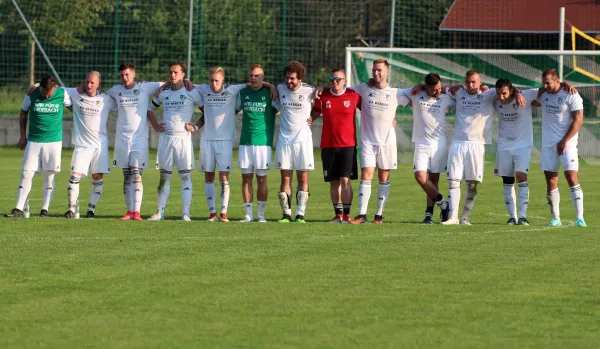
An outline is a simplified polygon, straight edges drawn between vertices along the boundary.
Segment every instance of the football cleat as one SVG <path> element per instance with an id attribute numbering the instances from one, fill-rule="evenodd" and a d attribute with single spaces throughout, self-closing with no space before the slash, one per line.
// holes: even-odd
<path id="1" fill-rule="evenodd" d="M 375 214 L 373 223 L 376 224 L 383 224 L 383 217 L 380 215 L 376 215 Z"/>
<path id="2" fill-rule="evenodd" d="M 367 223 L 367 219 L 366 215 L 358 215 L 355 219 L 350 221 L 350 224 L 362 224 Z"/>
<path id="3" fill-rule="evenodd" d="M 216 212 L 212 213 L 211 212 L 208 219 L 206 220 L 210 222 L 215 222 L 219 220 L 219 219 Z"/>
<path id="4" fill-rule="evenodd" d="M 527 218 L 523 217 L 520 217 L 518 220 L 518 225 L 522 225 L 529 226 L 530 223 Z"/>
<path id="5" fill-rule="evenodd" d="M 463 225 L 472 225 L 468 220 L 467 218 L 463 218 L 460 220 L 460 224 Z"/>
<path id="6" fill-rule="evenodd" d="M 444 221 L 441 222 L 442 225 L 456 225 L 460 224 L 458 218 L 449 218 L 448 220 Z"/>
<path id="7" fill-rule="evenodd" d="M 296 217 L 294 221 L 294 222 L 299 223 L 306 223 L 305 219 L 304 221 L 304 216 L 302 215 L 296 215 Z"/>
<path id="8" fill-rule="evenodd" d="M 229 222 L 229 219 L 227 217 L 227 213 L 221 213 L 219 219 L 222 222 Z"/>
<path id="9" fill-rule="evenodd" d="M 511 219 L 510 217 L 506 224 L 509 225 L 516 225 L 518 224 L 516 220 L 516 219 L 511 217 Z"/>
<path id="10" fill-rule="evenodd" d="M 191 219 L 189 215 L 185 214 L 182 217 L 182 221 L 187 221 L 187 222 L 191 221 Z"/>
<path id="11" fill-rule="evenodd" d="M 136 211 L 134 212 L 133 213 L 133 217 L 131 218 L 132 220 L 141 221 L 143 220 L 140 214 L 140 212 Z"/>
<path id="12" fill-rule="evenodd" d="M 258 220 L 259 223 L 267 223 L 267 220 L 263 217 L 259 217 Z"/>
<path id="13" fill-rule="evenodd" d="M 86 218 L 95 218 L 95 214 L 94 211 L 87 211 L 86 216 Z"/>
<path id="14" fill-rule="evenodd" d="M 447 221 L 449 218 L 450 210 L 449 205 L 450 204 L 446 202 L 446 207 L 445 209 L 441 209 L 440 216 L 441 223 L 442 222 Z"/>
<path id="15" fill-rule="evenodd" d="M 291 216 L 287 215 L 285 215 L 277 222 L 282 223 L 290 223 L 292 221 Z"/>
<path id="16" fill-rule="evenodd" d="M 583 218 L 578 218 L 576 221 L 576 226 L 581 227 L 587 227 L 587 225 L 584 220 Z"/>
<path id="17" fill-rule="evenodd" d="M 546 225 L 552 227 L 557 227 L 562 225 L 562 223 L 560 219 L 556 219 L 554 218 Z"/>
<path id="18" fill-rule="evenodd" d="M 19 217 L 23 217 L 25 216 L 23 211 L 18 209 L 19 208 L 13 208 L 10 213 L 5 215 L 7 217 L 14 217 L 18 218 Z"/>
<path id="19" fill-rule="evenodd" d="M 64 214 L 64 218 L 71 219 L 75 218 L 75 213 L 73 211 L 69 210 Z"/>
<path id="20" fill-rule="evenodd" d="M 423 222 L 421 223 L 428 224 L 433 224 L 432 217 L 430 215 L 426 215 L 428 216 L 425 216 Z"/>
<path id="21" fill-rule="evenodd" d="M 128 211 L 125 215 L 120 218 L 120 220 L 132 220 L 134 215 L 134 213 L 130 211 Z"/>
<path id="22" fill-rule="evenodd" d="M 342 224 L 348 224 L 350 223 L 351 219 L 349 214 L 344 214 L 342 217 L 341 225 Z"/>
<path id="23" fill-rule="evenodd" d="M 337 215 L 328 222 L 330 223 L 341 223 L 343 219 L 343 216 L 341 215 Z"/>
<path id="24" fill-rule="evenodd" d="M 159 221 L 164 220 L 164 216 L 162 215 L 160 211 L 156 211 L 152 216 L 147 219 L 147 220 L 152 221 Z"/>
<path id="25" fill-rule="evenodd" d="M 49 217 L 49 213 L 48 210 L 42 209 L 40 212 L 40 217 L 43 218 Z"/>
<path id="26" fill-rule="evenodd" d="M 240 220 L 241 223 L 245 223 L 252 222 L 255 220 L 251 217 L 246 215 L 243 219 Z"/>

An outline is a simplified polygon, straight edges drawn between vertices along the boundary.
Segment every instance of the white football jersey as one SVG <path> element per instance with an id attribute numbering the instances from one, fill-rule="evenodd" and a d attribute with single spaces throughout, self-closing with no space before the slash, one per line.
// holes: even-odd
<path id="1" fill-rule="evenodd" d="M 278 135 L 278 142 L 285 144 L 292 144 L 303 141 L 312 136 L 312 132 L 307 123 L 314 103 L 314 87 L 303 83 L 298 89 L 293 91 L 288 88 L 287 85 L 282 83 L 277 86 L 279 97 L 279 102 L 273 102 L 273 106 L 280 111 L 280 131 Z"/>
<path id="2" fill-rule="evenodd" d="M 242 89 L 247 86 L 244 84 L 224 86 L 221 92 L 217 93 L 213 91 L 209 85 L 204 84 L 196 86 L 202 97 L 203 102 L 204 114 L 205 119 L 203 128 L 202 139 L 211 140 L 232 140 L 236 138 L 235 117 L 235 111 L 237 96 Z"/>
<path id="3" fill-rule="evenodd" d="M 72 101 L 73 123 L 72 144 L 76 146 L 95 148 L 99 148 L 108 143 L 108 138 L 106 125 L 109 113 L 117 111 L 116 101 L 109 95 L 98 91 L 96 96 L 91 97 L 85 92 L 81 94 L 77 91 L 77 88 L 66 88 L 65 90 L 70 96 Z"/>
<path id="4" fill-rule="evenodd" d="M 492 137 L 494 102 L 496 99 L 496 90 L 492 89 L 472 95 L 468 93 L 465 89 L 461 88 L 453 97 L 456 102 L 456 116 L 452 140 L 454 142 L 469 142 L 483 144 L 492 144 Z"/>
<path id="5" fill-rule="evenodd" d="M 401 89 L 395 88 L 388 86 L 382 89 L 371 87 L 366 83 L 351 87 L 354 90 L 361 96 L 361 116 L 360 129 L 361 143 L 376 145 L 396 144 L 396 134 L 392 123 L 395 118 L 397 106 L 406 106 L 411 101 L 408 97 L 402 93 Z"/>
<path id="6" fill-rule="evenodd" d="M 543 93 L 538 100 L 542 106 L 542 147 L 552 147 L 559 143 L 566 134 L 573 120 L 570 113 L 583 109 L 583 101 L 581 97 L 578 93 L 572 95 L 562 89 L 557 94 L 552 94 L 547 92 Z M 578 139 L 578 134 L 575 134 L 567 143 L 577 145 Z"/>
<path id="7" fill-rule="evenodd" d="M 455 106 L 455 101 L 449 96 L 445 94 L 441 94 L 437 97 L 430 97 L 426 91 L 420 91 L 415 96 L 411 95 L 412 88 L 401 90 L 401 93 L 410 98 L 412 102 L 413 118 L 412 142 L 416 144 L 430 144 L 446 143 L 446 114 L 449 107 Z"/>
<path id="8" fill-rule="evenodd" d="M 155 110 L 161 105 L 163 105 L 163 114 L 162 121 L 165 125 L 164 134 L 172 137 L 181 138 L 187 138 L 191 136 L 190 132 L 185 129 L 185 124 L 192 122 L 194 111 L 194 106 L 203 107 L 202 98 L 199 91 L 196 89 L 189 91 L 184 87 L 177 90 L 167 89 L 161 92 L 159 96 L 153 98 L 150 110 Z"/>
<path id="9" fill-rule="evenodd" d="M 526 105 L 522 107 L 519 106 L 515 98 L 508 104 L 502 104 L 498 99 L 494 103 L 495 109 L 498 115 L 498 150 L 506 150 L 533 147 L 532 108 L 531 103 L 537 99 L 538 89 L 529 89 L 521 92 L 526 101 Z"/>
<path id="10" fill-rule="evenodd" d="M 149 136 L 149 130 L 147 118 L 147 112 L 150 99 L 161 85 L 161 82 L 136 82 L 132 88 L 127 88 L 121 84 L 114 85 L 107 93 L 116 100 L 118 111 L 118 115 L 116 133 L 116 140 L 126 140 L 147 139 Z"/>

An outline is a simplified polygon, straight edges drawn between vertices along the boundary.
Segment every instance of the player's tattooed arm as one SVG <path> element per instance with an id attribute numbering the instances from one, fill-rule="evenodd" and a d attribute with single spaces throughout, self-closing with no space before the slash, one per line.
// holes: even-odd
<path id="1" fill-rule="evenodd" d="M 19 117 L 20 134 L 20 138 L 18 143 L 19 149 L 24 150 L 26 146 L 27 142 L 27 137 L 26 132 L 28 117 L 28 112 L 21 109 Z"/>
<path id="2" fill-rule="evenodd" d="M 157 123 L 154 111 L 149 109 L 147 112 L 147 117 L 153 129 L 157 132 L 163 132 L 165 129 L 165 124 L 163 123 L 159 124 Z"/>

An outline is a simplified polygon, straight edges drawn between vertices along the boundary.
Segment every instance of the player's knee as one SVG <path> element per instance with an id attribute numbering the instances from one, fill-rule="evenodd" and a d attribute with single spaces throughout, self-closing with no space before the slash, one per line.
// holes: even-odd
<path id="1" fill-rule="evenodd" d="M 460 181 L 451 179 L 448 179 L 449 190 L 450 189 L 456 189 L 460 188 Z"/>
<path id="2" fill-rule="evenodd" d="M 516 179 L 517 183 L 527 182 L 528 181 L 528 177 L 527 173 L 519 172 L 517 172 L 516 175 Z"/>
<path id="3" fill-rule="evenodd" d="M 131 176 L 133 177 L 133 181 L 136 182 L 141 182 L 142 180 L 142 176 L 143 172 L 142 169 L 137 168 L 131 170 Z"/>
<path id="4" fill-rule="evenodd" d="M 427 180 L 427 174 L 421 171 L 418 171 L 414 173 L 415 180 L 421 185 L 423 185 L 425 184 Z"/>
<path id="5" fill-rule="evenodd" d="M 103 178 L 103 174 L 101 173 L 95 173 L 93 174 L 92 175 L 92 180 L 102 180 Z"/>
<path id="6" fill-rule="evenodd" d="M 478 182 L 476 181 L 467 181 L 467 190 L 474 193 L 477 193 L 477 186 Z"/>
<path id="7" fill-rule="evenodd" d="M 257 182 L 258 184 L 262 184 L 266 183 L 266 177 L 267 175 L 266 170 L 257 170 L 256 174 Z"/>
<path id="8" fill-rule="evenodd" d="M 28 180 L 29 180 L 33 179 L 34 175 L 35 172 L 33 171 L 25 170 L 23 171 L 22 172 L 22 178 Z"/>
<path id="9" fill-rule="evenodd" d="M 76 184 L 78 184 L 80 181 L 81 177 L 77 175 L 73 174 L 71 175 L 70 175 L 69 179 L 69 183 Z"/>
<path id="10" fill-rule="evenodd" d="M 515 177 L 512 177 L 502 176 L 503 184 L 512 185 L 515 183 Z"/>

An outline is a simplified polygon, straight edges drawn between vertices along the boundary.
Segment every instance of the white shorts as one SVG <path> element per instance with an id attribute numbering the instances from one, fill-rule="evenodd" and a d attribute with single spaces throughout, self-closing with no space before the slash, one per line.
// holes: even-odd
<path id="1" fill-rule="evenodd" d="M 415 144 L 413 163 L 414 172 L 418 172 L 441 173 L 446 172 L 447 168 L 448 151 L 446 143 L 441 143 L 437 144 Z"/>
<path id="2" fill-rule="evenodd" d="M 214 172 L 217 167 L 220 172 L 230 172 L 232 167 L 232 140 L 202 140 L 200 148 L 199 167 L 199 172 Z"/>
<path id="3" fill-rule="evenodd" d="M 278 142 L 276 146 L 276 169 L 287 170 L 313 171 L 315 166 L 314 159 L 314 152 L 312 138 L 308 137 L 302 142 L 291 144 L 283 144 L 283 142 Z"/>
<path id="4" fill-rule="evenodd" d="M 516 172 L 528 173 L 531 160 L 531 147 L 502 150 L 497 150 L 494 173 L 497 176 L 510 177 L 514 177 Z"/>
<path id="5" fill-rule="evenodd" d="M 397 169 L 397 145 L 395 144 L 377 145 L 361 143 L 360 163 L 362 168 L 372 168 L 376 167 L 383 170 Z"/>
<path id="6" fill-rule="evenodd" d="M 148 139 L 135 139 L 137 140 L 122 139 L 116 138 L 115 143 L 113 161 L 113 166 L 120 168 L 127 168 L 131 167 L 140 168 L 148 168 Z"/>
<path id="7" fill-rule="evenodd" d="M 71 173 L 81 173 L 85 178 L 89 170 L 93 174 L 97 173 L 100 174 L 110 174 L 110 159 L 107 145 L 102 145 L 101 148 L 94 148 L 78 146 L 75 147 L 72 157 L 71 166 Z"/>
<path id="8" fill-rule="evenodd" d="M 239 145 L 238 162 L 238 166 L 241 170 L 242 174 L 248 174 L 252 173 L 256 170 L 257 175 L 262 176 L 266 175 L 266 171 L 270 169 L 272 153 L 272 147 L 264 145 L 259 146 L 255 145 Z"/>
<path id="9" fill-rule="evenodd" d="M 458 143 L 452 143 L 449 151 L 447 169 L 447 177 L 449 180 L 468 181 L 475 181 L 482 182 L 484 173 L 484 167 L 485 147 L 483 144 L 473 143 L 462 142 Z"/>
<path id="10" fill-rule="evenodd" d="M 60 172 L 61 168 L 61 161 L 62 143 L 61 141 L 57 142 L 44 143 L 28 141 L 24 153 L 22 165 L 22 171 L 34 171 L 39 173 L 43 171 L 49 171 Z"/>
<path id="11" fill-rule="evenodd" d="M 171 171 L 175 165 L 179 171 L 186 170 L 194 170 L 194 151 L 191 137 L 182 138 L 178 138 L 160 134 L 159 137 L 158 147 L 156 163 L 156 168 L 162 170 Z"/>
<path id="12" fill-rule="evenodd" d="M 541 151 L 541 156 L 540 165 L 542 170 L 552 172 L 558 172 L 559 166 L 562 165 L 564 171 L 578 171 L 579 166 L 578 157 L 578 152 L 577 145 L 568 145 L 565 149 L 564 154 L 559 156 L 557 151 L 556 146 L 552 147 L 543 147 Z"/>

